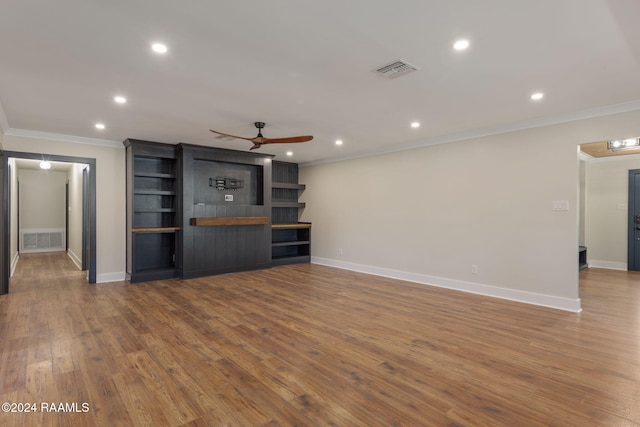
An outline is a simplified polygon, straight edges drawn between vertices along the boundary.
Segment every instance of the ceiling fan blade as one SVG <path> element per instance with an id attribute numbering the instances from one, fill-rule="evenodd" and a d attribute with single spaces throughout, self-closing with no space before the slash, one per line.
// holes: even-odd
<path id="1" fill-rule="evenodd" d="M 252 140 L 256 138 L 249 138 L 233 135 L 220 132 L 213 130 L 210 129 L 210 131 L 217 134 L 234 138 L 246 140 L 254 142 Z"/>
<path id="2" fill-rule="evenodd" d="M 300 136 L 281 138 L 264 138 L 264 140 L 260 142 L 263 144 L 282 143 L 296 143 L 305 142 L 309 141 L 313 139 L 313 136 L 307 135 L 305 136 Z"/>

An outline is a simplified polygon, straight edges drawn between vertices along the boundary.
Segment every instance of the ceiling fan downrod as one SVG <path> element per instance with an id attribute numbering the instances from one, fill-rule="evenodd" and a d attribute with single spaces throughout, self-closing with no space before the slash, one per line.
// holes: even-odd
<path id="1" fill-rule="evenodd" d="M 258 133 L 257 137 L 263 137 L 263 135 L 261 133 L 261 129 L 265 127 L 265 123 L 263 122 L 255 122 L 254 124 L 257 129 L 258 129 Z"/>

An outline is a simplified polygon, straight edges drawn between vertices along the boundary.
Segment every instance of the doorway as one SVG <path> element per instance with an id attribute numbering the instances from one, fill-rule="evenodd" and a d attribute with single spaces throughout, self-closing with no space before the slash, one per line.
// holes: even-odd
<path id="1" fill-rule="evenodd" d="M 635 215 L 640 214 L 640 210 L 634 209 L 638 202 L 633 200 L 633 171 L 640 171 L 640 152 L 631 150 L 625 150 L 612 155 L 581 157 L 581 163 L 586 167 L 585 180 L 580 183 L 587 188 L 583 193 L 586 200 L 585 212 L 580 217 L 580 233 L 585 236 L 589 267 L 617 270 L 640 270 L 640 262 L 633 261 L 640 253 L 640 245 L 634 245 L 640 235 L 634 237 L 630 232 L 640 232 L 634 228 L 640 225 L 635 223 Z"/>
<path id="2" fill-rule="evenodd" d="M 628 261 L 627 263 L 629 271 L 640 271 L 640 169 L 629 170 L 628 199 Z"/>
<path id="3" fill-rule="evenodd" d="M 82 251 L 83 269 L 87 269 L 87 277 L 88 283 L 96 283 L 96 162 L 95 158 L 89 158 L 8 151 L 0 152 L 0 185 L 3 207 L 0 211 L 0 238 L 3 242 L 0 246 L 0 294 L 9 293 L 9 281 L 11 269 L 11 212 L 12 190 L 10 186 L 12 172 L 9 163 L 9 158 L 44 161 L 75 163 L 87 165 L 83 171 L 83 198 L 84 202 L 82 207 L 83 213 L 83 236 Z"/>

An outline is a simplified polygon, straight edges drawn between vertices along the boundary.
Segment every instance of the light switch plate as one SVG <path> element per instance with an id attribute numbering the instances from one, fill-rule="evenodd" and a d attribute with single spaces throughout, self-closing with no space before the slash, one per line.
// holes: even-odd
<path id="1" fill-rule="evenodd" d="M 553 206 L 552 210 L 557 211 L 568 211 L 569 209 L 569 202 L 567 201 L 553 201 Z"/>

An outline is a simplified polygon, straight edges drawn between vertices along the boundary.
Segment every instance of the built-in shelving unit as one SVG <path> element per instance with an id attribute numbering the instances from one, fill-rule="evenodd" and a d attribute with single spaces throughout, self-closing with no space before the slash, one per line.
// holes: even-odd
<path id="1" fill-rule="evenodd" d="M 299 210 L 304 208 L 305 204 L 298 201 L 300 193 L 305 190 L 305 184 L 298 184 L 298 164 L 274 161 L 272 165 L 272 266 L 296 263 L 310 262 L 311 232 L 311 223 L 299 223 Z"/>
<path id="2" fill-rule="evenodd" d="M 177 276 L 176 259 L 177 234 L 180 233 L 177 192 L 176 154 L 174 146 L 129 139 L 124 142 L 127 152 L 127 273 L 130 282 L 137 282 L 169 278 Z"/>
<path id="3" fill-rule="evenodd" d="M 311 224 L 299 222 L 299 213 L 306 205 L 297 199 L 306 187 L 298 182 L 298 164 L 274 161 L 269 154 L 221 149 L 180 143 L 171 144 L 128 139 L 123 142 L 126 148 L 127 220 L 127 244 L 126 263 L 127 279 L 132 283 L 173 278 L 187 279 L 218 274 L 267 268 L 276 265 L 310 262 Z"/>

